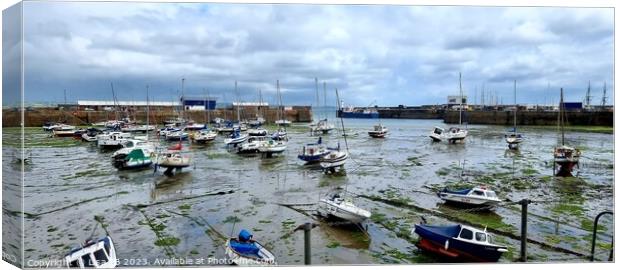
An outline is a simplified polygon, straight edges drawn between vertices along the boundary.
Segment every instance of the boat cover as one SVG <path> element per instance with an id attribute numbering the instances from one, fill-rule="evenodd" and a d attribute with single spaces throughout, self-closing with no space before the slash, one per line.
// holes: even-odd
<path id="1" fill-rule="evenodd" d="M 460 232 L 461 228 L 461 225 L 441 226 L 433 226 L 420 224 L 418 226 L 432 233 L 440 235 L 448 238 L 457 237 Z"/>
<path id="2" fill-rule="evenodd" d="M 143 149 L 134 149 L 129 153 L 127 157 L 131 160 L 141 160 L 145 159 L 145 156 L 143 151 L 141 150 Z"/>
<path id="3" fill-rule="evenodd" d="M 472 190 L 470 189 L 454 190 L 450 190 L 446 188 L 445 187 L 442 191 L 442 192 L 454 194 L 466 195 L 467 194 Z"/>
<path id="4" fill-rule="evenodd" d="M 253 242 L 247 242 L 245 243 L 237 241 L 231 240 L 230 245 L 232 249 L 241 254 L 252 255 L 257 255 L 259 252 L 260 248 Z"/>
<path id="5" fill-rule="evenodd" d="M 242 230 L 241 230 L 238 237 L 240 241 L 245 242 L 245 241 L 249 241 L 252 237 L 253 235 L 248 231 L 244 229 Z"/>

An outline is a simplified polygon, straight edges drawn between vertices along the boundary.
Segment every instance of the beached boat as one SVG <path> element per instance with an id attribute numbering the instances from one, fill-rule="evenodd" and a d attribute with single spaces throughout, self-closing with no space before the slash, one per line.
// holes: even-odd
<path id="1" fill-rule="evenodd" d="M 97 140 L 97 136 L 103 132 L 103 131 L 100 130 L 96 128 L 94 128 L 90 127 L 92 128 L 87 128 L 85 132 L 81 135 L 82 140 L 86 142 L 96 142 Z"/>
<path id="2" fill-rule="evenodd" d="M 124 132 L 131 132 L 129 133 L 138 132 L 144 133 L 149 132 L 155 130 L 155 126 L 151 125 L 128 125 L 121 127 L 121 131 Z"/>
<path id="3" fill-rule="evenodd" d="M 264 142 L 259 146 L 258 150 L 262 155 L 263 153 L 266 157 L 270 157 L 274 154 L 276 154 L 281 153 L 285 151 L 287 147 L 287 145 L 286 141 L 282 140 L 275 140 L 270 138 L 270 139 Z"/>
<path id="4" fill-rule="evenodd" d="M 347 152 L 348 151 L 341 151 L 339 146 L 338 148 L 334 149 L 320 159 L 320 165 L 324 170 L 333 172 L 336 168 L 344 166 L 349 156 Z"/>
<path id="5" fill-rule="evenodd" d="M 187 140 L 189 137 L 189 133 L 184 130 L 178 130 L 180 131 L 176 131 L 168 132 L 165 137 L 167 141 L 174 141 Z"/>
<path id="6" fill-rule="evenodd" d="M 114 156 L 112 162 L 114 167 L 120 170 L 124 170 L 135 169 L 150 167 L 153 162 L 150 155 L 147 155 L 143 149 L 139 148 L 132 149 L 128 154 L 119 154 Z"/>
<path id="7" fill-rule="evenodd" d="M 455 190 L 450 190 L 445 188 L 437 194 L 443 201 L 459 204 L 469 205 L 476 206 L 492 206 L 496 205 L 501 202 L 494 191 L 490 190 L 485 187 L 481 186 L 477 186 L 469 189 Z"/>
<path id="8" fill-rule="evenodd" d="M 173 169 L 180 170 L 183 168 L 189 167 L 191 162 L 191 157 L 187 155 L 183 155 L 181 152 L 182 148 L 182 144 L 180 142 L 173 146 L 169 147 L 167 151 L 161 152 L 157 154 L 156 159 L 156 170 L 158 166 L 159 167 L 166 168 L 164 174 L 168 175 L 172 174 Z"/>
<path id="9" fill-rule="evenodd" d="M 99 148 L 108 149 L 121 148 L 126 141 L 132 138 L 131 134 L 129 133 L 117 132 L 110 132 L 102 134 L 101 134 L 97 136 L 97 143 Z"/>
<path id="10" fill-rule="evenodd" d="M 554 148 L 554 162 L 560 167 L 556 174 L 558 176 L 571 176 L 574 166 L 578 164 L 580 158 L 581 152 L 579 149 L 566 145 L 565 138 L 564 127 L 565 117 L 565 111 L 563 97 L 563 89 L 561 89 L 561 94 L 560 99 L 558 119 L 558 124 L 560 128 L 561 136 L 561 140 L 559 145 Z"/>
<path id="11" fill-rule="evenodd" d="M 308 163 L 313 163 L 321 161 L 323 157 L 331 152 L 322 142 L 322 137 L 319 137 L 318 141 L 315 143 L 306 144 L 302 149 L 300 155 L 299 153 L 298 158 Z"/>
<path id="12" fill-rule="evenodd" d="M 444 137 L 444 129 L 439 127 L 434 127 L 429 136 L 432 140 L 434 142 L 441 142 Z"/>
<path id="13" fill-rule="evenodd" d="M 267 137 L 263 136 L 250 136 L 245 142 L 241 143 L 237 149 L 237 153 L 243 154 L 244 153 L 255 153 L 259 152 L 259 147 L 264 143 L 267 141 Z"/>
<path id="14" fill-rule="evenodd" d="M 271 135 L 271 137 L 273 140 L 284 141 L 288 140 L 287 133 L 286 129 L 285 129 L 281 127 L 275 132 Z"/>
<path id="15" fill-rule="evenodd" d="M 159 136 L 165 137 L 170 133 L 181 131 L 181 129 L 168 125 L 167 126 L 163 128 L 158 130 L 158 132 L 157 132 Z"/>
<path id="16" fill-rule="evenodd" d="M 136 149 L 140 149 L 143 150 L 145 155 L 149 156 L 154 153 L 156 152 L 155 146 L 151 143 L 147 141 L 135 139 L 127 139 L 126 141 L 122 143 L 122 148 L 116 151 L 112 154 L 112 158 L 115 158 L 120 155 L 127 155 L 132 151 Z"/>
<path id="17" fill-rule="evenodd" d="M 115 268 L 117 265 L 116 251 L 112 240 L 110 236 L 106 236 L 97 240 L 89 239 L 84 244 L 79 247 L 72 249 L 69 253 L 65 255 L 65 262 L 69 268 Z"/>
<path id="18" fill-rule="evenodd" d="M 242 134 L 239 129 L 235 129 L 232 133 L 229 138 L 225 139 L 224 141 L 226 145 L 231 145 L 236 146 L 241 143 L 245 142 L 250 137 L 246 134 Z"/>
<path id="19" fill-rule="evenodd" d="M 252 128 L 248 129 L 248 135 L 251 136 L 265 136 L 269 133 L 268 132 L 266 129 L 259 127 L 255 127 L 257 128 Z"/>
<path id="20" fill-rule="evenodd" d="M 280 119 L 275 121 L 275 124 L 279 126 L 289 126 L 291 125 L 291 121 L 284 119 Z"/>
<path id="21" fill-rule="evenodd" d="M 216 139 L 218 133 L 214 131 L 207 129 L 203 129 L 193 137 L 194 142 L 202 144 L 205 144 L 212 141 Z"/>
<path id="22" fill-rule="evenodd" d="M 192 131 L 196 131 L 201 130 L 206 128 L 206 124 L 203 124 L 190 122 L 185 128 L 185 130 Z"/>
<path id="23" fill-rule="evenodd" d="M 375 138 L 385 138 L 388 132 L 388 129 L 384 126 L 382 124 L 378 124 L 373 127 L 373 130 L 369 131 L 368 133 L 370 137 Z"/>
<path id="24" fill-rule="evenodd" d="M 462 113 L 464 105 L 463 104 L 463 94 L 461 80 L 461 73 L 459 73 L 459 106 L 458 104 L 459 112 L 459 127 L 450 127 L 447 132 L 443 136 L 449 143 L 464 142 L 468 134 L 468 130 L 462 127 L 462 117 L 463 119 Z"/>
<path id="25" fill-rule="evenodd" d="M 371 213 L 370 212 L 355 205 L 350 197 L 345 196 L 345 194 L 340 192 L 333 192 L 320 199 L 317 210 L 318 214 L 326 218 L 334 217 L 343 220 L 348 221 L 355 224 L 359 224 L 371 217 Z"/>
<path id="26" fill-rule="evenodd" d="M 516 101 L 516 81 L 515 79 L 514 86 L 514 108 L 513 127 L 509 134 L 505 134 L 505 140 L 508 145 L 509 149 L 518 149 L 519 145 L 523 142 L 524 138 L 521 134 L 517 133 L 517 119 L 518 105 Z"/>
<path id="27" fill-rule="evenodd" d="M 53 130 L 53 135 L 57 137 L 74 137 L 76 133 L 76 130 Z"/>
<path id="28" fill-rule="evenodd" d="M 253 235 L 247 230 L 241 230 L 237 238 L 231 238 L 226 241 L 225 246 L 225 253 L 229 261 L 233 264 L 240 266 L 267 266 L 276 264 L 275 257 L 271 252 L 258 242 L 253 239 Z"/>
<path id="29" fill-rule="evenodd" d="M 507 250 L 506 246 L 497 245 L 492 242 L 492 235 L 487 233 L 486 230 L 480 230 L 472 227 L 461 225 L 439 226 L 433 226 L 422 224 L 416 224 L 413 232 L 419 235 L 420 239 L 416 245 L 420 249 L 457 261 L 478 262 L 497 262 L 499 259 Z"/>

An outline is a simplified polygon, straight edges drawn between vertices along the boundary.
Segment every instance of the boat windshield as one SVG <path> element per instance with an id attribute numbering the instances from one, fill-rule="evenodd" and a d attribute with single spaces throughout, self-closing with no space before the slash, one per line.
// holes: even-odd
<path id="1" fill-rule="evenodd" d="M 460 233 L 460 235 L 459 237 L 463 239 L 472 240 L 473 238 L 473 232 L 471 230 L 463 228 Z"/>
<path id="2" fill-rule="evenodd" d="M 473 195 L 480 196 L 485 196 L 483 191 L 478 190 L 474 190 L 472 193 Z"/>
<path id="3" fill-rule="evenodd" d="M 497 198 L 497 196 L 495 192 L 493 191 L 486 191 L 486 193 L 487 197 L 492 198 Z"/>
<path id="4" fill-rule="evenodd" d="M 486 233 L 480 232 L 476 232 L 475 237 L 476 237 L 476 241 L 482 242 L 486 242 L 487 238 L 487 237 Z"/>

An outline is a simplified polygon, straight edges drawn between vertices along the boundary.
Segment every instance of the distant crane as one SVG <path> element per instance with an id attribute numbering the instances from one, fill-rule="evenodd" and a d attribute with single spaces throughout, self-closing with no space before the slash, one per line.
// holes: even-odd
<path id="1" fill-rule="evenodd" d="M 603 93 L 601 105 L 602 105 L 602 109 L 605 109 L 607 99 L 606 92 L 606 83 L 605 81 L 603 89 Z"/>
<path id="2" fill-rule="evenodd" d="M 591 97 L 592 97 L 590 93 L 591 93 L 591 85 L 589 80 L 588 82 L 588 86 L 585 99 L 585 107 L 586 109 L 590 109 L 591 105 Z"/>

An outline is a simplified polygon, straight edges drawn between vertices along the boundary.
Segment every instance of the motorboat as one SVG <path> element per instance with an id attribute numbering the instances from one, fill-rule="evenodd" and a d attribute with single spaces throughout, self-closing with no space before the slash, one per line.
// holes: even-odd
<path id="1" fill-rule="evenodd" d="M 248 129 L 248 135 L 251 136 L 265 136 L 269 133 L 268 132 L 266 129 L 259 127 L 255 127 L 257 128 L 252 128 Z"/>
<path id="2" fill-rule="evenodd" d="M 450 127 L 446 133 L 445 134 L 445 138 L 448 142 L 452 143 L 456 143 L 456 142 L 465 140 L 468 134 L 468 130 L 462 129 L 458 127 Z"/>
<path id="3" fill-rule="evenodd" d="M 116 157 L 121 155 L 125 156 L 127 155 L 132 151 L 136 149 L 140 149 L 143 150 L 145 155 L 149 156 L 155 153 L 156 151 L 155 146 L 151 143 L 146 141 L 134 139 L 128 139 L 122 143 L 122 148 L 116 151 L 112 154 L 112 158 L 116 158 Z"/>
<path id="4" fill-rule="evenodd" d="M 110 132 L 98 135 L 97 138 L 97 143 L 99 148 L 110 149 L 119 148 L 123 147 L 123 144 L 128 140 L 132 138 L 131 134 L 130 133 L 126 133 L 114 131 L 115 132 Z"/>
<path id="5" fill-rule="evenodd" d="M 245 142 L 249 137 L 247 134 L 242 134 L 239 129 L 235 129 L 229 138 L 225 139 L 224 141 L 226 145 L 231 145 L 236 146 L 241 143 Z"/>
<path id="6" fill-rule="evenodd" d="M 388 132 L 388 129 L 384 126 L 382 124 L 378 124 L 373 127 L 373 130 L 369 131 L 368 132 L 369 136 L 373 138 L 385 138 Z"/>
<path id="7" fill-rule="evenodd" d="M 121 131 L 124 132 L 140 132 L 144 133 L 149 132 L 155 130 L 155 126 L 151 125 L 128 125 L 121 127 Z"/>
<path id="8" fill-rule="evenodd" d="M 258 242 L 253 239 L 253 235 L 249 231 L 242 229 L 237 238 L 229 238 L 225 244 L 225 253 L 228 260 L 233 264 L 240 266 L 268 266 L 276 264 L 275 257 L 270 251 Z"/>
<path id="9" fill-rule="evenodd" d="M 186 130 L 191 131 L 196 131 L 201 130 L 206 128 L 206 124 L 194 123 L 189 123 L 185 128 Z"/>
<path id="10" fill-rule="evenodd" d="M 54 136 L 59 137 L 74 137 L 76 132 L 76 130 L 62 130 L 58 129 L 57 131 L 56 129 L 52 131 Z"/>
<path id="11" fill-rule="evenodd" d="M 506 134 L 505 135 L 505 140 L 508 145 L 509 148 L 512 149 L 518 149 L 519 145 L 523 142 L 523 137 L 522 135 L 515 132 L 516 133 Z"/>
<path id="12" fill-rule="evenodd" d="M 450 190 L 445 188 L 438 193 L 439 198 L 447 202 L 465 205 L 470 206 L 494 206 L 502 202 L 497 196 L 494 191 L 490 190 L 483 186 L 477 186 L 469 189 L 455 190 Z"/>
<path id="13" fill-rule="evenodd" d="M 372 213 L 355 205 L 350 197 L 346 196 L 343 192 L 333 192 L 320 199 L 317 210 L 318 214 L 326 218 L 330 218 L 333 217 L 350 222 L 354 224 L 359 224 L 370 218 Z"/>
<path id="14" fill-rule="evenodd" d="M 214 131 L 207 129 L 202 129 L 204 130 L 200 130 L 197 134 L 194 135 L 193 141 L 197 143 L 204 144 L 205 144 L 212 141 L 216 139 L 218 133 Z"/>
<path id="15" fill-rule="evenodd" d="M 181 131 L 181 129 L 175 127 L 169 126 L 167 126 L 163 128 L 159 130 L 158 129 L 158 134 L 163 137 L 165 137 L 170 133 Z"/>
<path id="16" fill-rule="evenodd" d="M 90 127 L 92 128 L 87 128 L 85 132 L 81 135 L 82 140 L 86 142 L 96 142 L 97 140 L 97 136 L 102 133 L 102 131 L 96 128 L 94 128 Z"/>
<path id="17" fill-rule="evenodd" d="M 259 149 L 261 145 L 267 141 L 267 137 L 263 136 L 250 136 L 245 142 L 241 143 L 237 149 L 237 153 L 243 154 L 244 153 L 255 153 L 259 152 Z"/>
<path id="18" fill-rule="evenodd" d="M 150 167 L 153 162 L 150 155 L 145 153 L 144 149 L 138 148 L 134 148 L 127 154 L 114 154 L 112 163 L 114 167 L 120 170 L 124 170 L 135 169 Z"/>
<path id="19" fill-rule="evenodd" d="M 291 125 L 291 121 L 284 119 L 280 119 L 275 121 L 275 124 L 279 126 L 289 126 Z"/>
<path id="20" fill-rule="evenodd" d="M 432 140 L 434 142 L 441 142 L 444 136 L 444 129 L 439 127 L 434 127 L 429 136 Z"/>
<path id="21" fill-rule="evenodd" d="M 298 156 L 298 158 L 308 163 L 315 163 L 321 161 L 322 158 L 331 152 L 322 142 L 322 137 L 319 137 L 317 143 L 313 143 L 307 144 L 302 148 L 301 152 Z"/>
<path id="22" fill-rule="evenodd" d="M 343 167 L 347 160 L 349 156 L 347 152 L 348 151 L 342 151 L 339 146 L 338 148 L 331 151 L 320 159 L 320 164 L 321 168 L 328 172 L 330 172 L 328 171 L 334 172 L 336 168 L 341 167 Z"/>
<path id="23" fill-rule="evenodd" d="M 166 135 L 166 140 L 169 141 L 174 141 L 187 140 L 189 137 L 189 133 L 184 130 L 177 130 L 179 131 L 168 132 Z"/>
<path id="24" fill-rule="evenodd" d="M 117 265 L 116 251 L 111 236 L 106 236 L 97 240 L 91 239 L 87 240 L 84 244 L 79 247 L 72 249 L 69 253 L 65 255 L 65 262 L 69 268 L 115 268 Z"/>
<path id="25" fill-rule="evenodd" d="M 288 140 L 287 133 L 287 132 L 284 128 L 280 128 L 270 136 L 274 140 L 284 140 L 284 141 Z"/>
<path id="26" fill-rule="evenodd" d="M 262 154 L 263 154 L 267 157 L 271 157 L 274 153 L 275 154 L 281 153 L 285 151 L 287 147 L 287 142 L 283 140 L 273 140 L 271 138 L 264 142 L 258 147 L 258 151 Z"/>
<path id="27" fill-rule="evenodd" d="M 497 262 L 502 255 L 508 251 L 507 246 L 497 245 L 492 242 L 493 236 L 484 230 L 480 230 L 469 226 L 461 225 L 435 226 L 420 224 L 416 224 L 413 232 L 419 235 L 420 239 L 416 244 L 418 248 L 447 258 L 453 260 L 471 262 Z"/>

